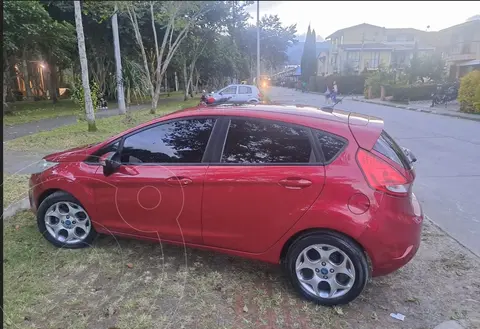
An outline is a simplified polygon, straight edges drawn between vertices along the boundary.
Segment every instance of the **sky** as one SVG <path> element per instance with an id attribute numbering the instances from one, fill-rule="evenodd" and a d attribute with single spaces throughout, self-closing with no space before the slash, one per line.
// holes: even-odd
<path id="1" fill-rule="evenodd" d="M 315 29 L 316 35 L 324 38 L 337 30 L 363 23 L 367 23 L 388 28 L 415 28 L 421 30 L 427 30 L 427 26 L 430 26 L 429 31 L 436 31 L 465 22 L 468 18 L 480 13 L 480 1 L 357 1 L 260 1 L 260 16 L 267 14 L 277 14 L 285 25 L 297 24 L 297 35 L 305 35 L 309 24 Z M 252 23 L 256 23 L 256 3 L 248 7 Z"/>

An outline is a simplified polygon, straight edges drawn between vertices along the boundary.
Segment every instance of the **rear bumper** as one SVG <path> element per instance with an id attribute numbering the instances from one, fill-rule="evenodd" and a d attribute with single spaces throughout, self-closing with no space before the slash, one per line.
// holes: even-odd
<path id="1" fill-rule="evenodd" d="M 385 196 L 382 201 L 382 205 L 381 209 L 390 209 L 387 211 L 382 211 L 378 213 L 378 217 L 373 220 L 371 224 L 360 237 L 359 242 L 364 246 L 372 261 L 372 276 L 378 276 L 385 275 L 393 272 L 404 266 L 414 257 L 418 250 L 420 245 L 422 228 L 424 216 L 420 205 L 414 194 L 408 202 L 409 206 L 405 207 L 402 201 L 395 197 Z"/>

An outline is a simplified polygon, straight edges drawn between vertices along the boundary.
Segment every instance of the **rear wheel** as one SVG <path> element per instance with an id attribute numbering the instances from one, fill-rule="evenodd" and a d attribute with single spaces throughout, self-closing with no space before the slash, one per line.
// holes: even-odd
<path id="1" fill-rule="evenodd" d="M 79 201 L 70 194 L 63 192 L 55 192 L 46 198 L 40 205 L 37 212 L 37 223 L 39 230 L 47 240 L 57 247 L 74 248 L 88 247 L 95 237 L 96 233 L 92 225 L 90 217 Z"/>
<path id="2" fill-rule="evenodd" d="M 361 294 L 367 282 L 369 270 L 367 260 L 362 250 L 351 240 L 339 234 L 328 232 L 319 232 L 299 239 L 288 249 L 285 265 L 290 279 L 295 289 L 305 298 L 321 305 L 332 305 L 345 304 L 353 300 Z"/>

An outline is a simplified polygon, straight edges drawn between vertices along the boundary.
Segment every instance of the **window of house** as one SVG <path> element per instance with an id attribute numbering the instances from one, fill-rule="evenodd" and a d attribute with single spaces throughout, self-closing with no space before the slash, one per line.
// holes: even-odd
<path id="1" fill-rule="evenodd" d="M 221 91 L 222 96 L 223 95 L 228 94 L 236 94 L 237 87 L 235 86 L 230 86 L 232 87 L 228 87 Z"/>
<path id="2" fill-rule="evenodd" d="M 180 120 L 158 125 L 139 132 L 126 138 L 121 153 L 121 163 L 200 163 L 207 146 L 214 123 L 215 119 L 190 119 L 188 120 Z"/>
<path id="3" fill-rule="evenodd" d="M 252 94 L 252 89 L 251 87 L 243 86 L 239 86 L 238 94 Z"/>
<path id="4" fill-rule="evenodd" d="M 247 119 L 232 119 L 230 124 L 226 141 L 221 159 L 222 163 L 255 164 L 282 163 L 309 163 L 313 154 L 310 142 L 308 136 L 308 130 L 304 128 L 287 125 L 270 121 Z"/>

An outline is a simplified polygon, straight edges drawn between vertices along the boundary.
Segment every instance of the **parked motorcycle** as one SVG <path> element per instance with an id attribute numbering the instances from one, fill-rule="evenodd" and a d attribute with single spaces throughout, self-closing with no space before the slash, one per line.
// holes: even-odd
<path id="1" fill-rule="evenodd" d="M 449 101 L 450 102 L 456 100 L 458 96 L 458 85 L 456 84 L 451 84 L 449 85 L 437 85 L 437 89 L 436 92 L 431 95 L 432 97 L 432 102 L 431 107 L 434 107 L 436 105 L 441 104 L 445 105 L 446 108 Z"/>

